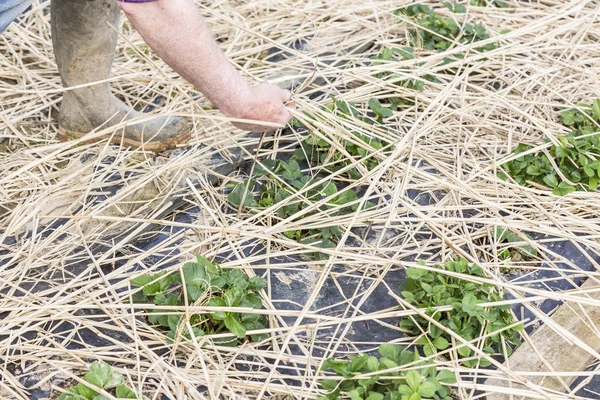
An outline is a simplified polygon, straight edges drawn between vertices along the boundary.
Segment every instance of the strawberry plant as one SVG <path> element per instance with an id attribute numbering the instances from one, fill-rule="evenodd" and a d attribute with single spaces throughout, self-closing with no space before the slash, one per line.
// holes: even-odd
<path id="1" fill-rule="evenodd" d="M 349 189 L 338 190 L 337 186 L 331 181 L 326 181 L 308 189 L 320 180 L 304 172 L 294 157 L 287 161 L 267 159 L 262 161 L 262 166 L 257 166 L 254 172 L 254 177 L 235 185 L 228 196 L 228 201 L 237 206 L 242 205 L 251 209 L 264 209 L 280 203 L 289 198 L 298 191 L 302 191 L 302 196 L 290 201 L 276 209 L 275 216 L 283 220 L 292 216 L 309 207 L 313 207 L 311 211 L 304 213 L 306 217 L 321 212 L 326 212 L 329 216 L 333 216 L 346 214 L 358 208 L 358 197 L 356 191 Z M 330 248 L 334 247 L 342 233 L 337 225 L 311 229 L 297 229 L 284 232 L 285 236 L 305 244 L 312 244 L 322 248 Z M 326 259 L 327 255 L 320 253 L 311 254 L 318 259 Z M 317 207 L 312 206 L 325 198 L 329 200 Z M 375 204 L 369 203 L 366 207 L 371 207 Z M 275 175 L 281 179 L 274 179 Z"/>
<path id="2" fill-rule="evenodd" d="M 331 172 L 335 172 L 355 162 L 354 161 L 332 147 L 329 142 L 314 135 L 311 135 L 302 142 L 300 146 L 295 152 L 295 158 L 300 161 L 307 161 L 312 165 L 320 165 L 324 171 Z M 341 143 L 349 155 L 355 160 L 365 158 L 360 162 L 370 171 L 379 165 L 379 160 L 373 157 L 367 157 L 372 151 L 376 151 L 384 149 L 384 147 L 389 148 L 389 144 L 381 140 L 364 135 L 355 133 L 352 141 L 346 141 Z M 350 168 L 344 173 L 347 177 L 354 180 L 359 179 L 363 176 L 357 168 Z M 389 154 L 389 150 L 383 150 L 383 154 Z"/>
<path id="3" fill-rule="evenodd" d="M 318 398 L 322 400 L 329 400 L 347 398 L 354 400 L 364 399 L 369 400 L 417 400 L 424 399 L 447 400 L 451 399 L 447 385 L 457 383 L 455 374 L 447 370 L 438 371 L 436 367 L 430 362 L 420 361 L 419 353 L 410 351 L 401 346 L 389 344 L 384 344 L 379 347 L 380 357 L 365 355 L 353 356 L 348 360 L 342 360 L 328 359 L 322 364 L 321 371 L 332 371 L 343 379 L 326 379 L 321 382 L 322 387 L 329 393 Z M 406 366 L 409 371 L 388 371 L 401 366 Z"/>
<path id="4" fill-rule="evenodd" d="M 358 195 L 355 190 L 339 188 L 331 179 L 322 179 L 322 174 L 315 174 L 303 170 L 299 162 L 306 162 L 311 166 L 320 166 L 319 171 L 335 172 L 359 161 L 367 170 L 373 170 L 379 163 L 378 159 L 369 155 L 376 151 L 383 155 L 390 154 L 391 144 L 381 139 L 350 131 L 350 137 L 342 142 L 345 152 L 338 151 L 330 142 L 315 134 L 310 135 L 302 141 L 290 159 L 286 161 L 279 159 L 265 159 L 253 170 L 253 174 L 250 178 L 229 187 L 228 201 L 238 207 L 259 210 L 286 202 L 276 209 L 274 216 L 282 220 L 292 217 L 301 212 L 303 217 L 309 217 L 318 213 L 324 213 L 331 217 L 347 214 L 358 209 Z M 374 98 L 369 103 L 371 114 L 367 115 L 359 110 L 354 104 L 332 97 L 333 103 L 321 109 L 325 113 L 334 114 L 342 120 L 358 119 L 368 124 L 383 124 L 384 120 L 392 115 L 394 111 Z M 334 248 L 342 233 L 337 225 L 318 228 L 296 229 L 282 233 L 287 237 L 304 244 L 314 245 L 321 248 Z M 355 166 L 340 173 L 341 178 L 352 180 L 360 179 L 363 175 Z M 308 255 L 321 260 L 329 258 L 319 251 Z M 297 120 L 291 122 L 297 127 L 306 127 Z M 367 201 L 364 208 L 373 208 L 375 204 Z M 300 196 L 289 199 L 300 191 Z M 307 115 L 307 119 L 314 119 L 312 115 Z M 323 204 L 315 206 L 318 201 Z"/>
<path id="5" fill-rule="evenodd" d="M 388 71 L 377 74 L 376 77 L 381 80 L 392 81 L 394 84 L 419 91 L 423 91 L 425 86 L 425 81 L 435 81 L 434 77 L 430 75 L 425 76 L 424 79 L 407 79 L 400 74 L 407 74 L 411 71 L 404 69 L 406 70 Z M 372 64 L 376 66 L 382 64 L 382 61 L 391 62 L 398 62 L 404 60 L 411 60 L 415 58 L 414 53 L 414 49 L 411 47 L 402 47 L 400 48 L 385 48 L 376 56 L 372 58 L 375 60 Z M 402 106 L 414 104 L 414 101 L 406 98 L 390 98 L 391 109 L 397 109 Z"/>
<path id="6" fill-rule="evenodd" d="M 489 7 L 491 6 L 499 8 L 509 8 L 510 4 L 504 1 L 500 0 L 470 0 L 470 4 L 473 6 L 484 7 Z"/>
<path id="7" fill-rule="evenodd" d="M 361 162 L 369 171 L 379 165 L 379 160 L 368 156 L 374 151 L 381 151 L 382 156 L 389 155 L 391 151 L 391 144 L 381 139 L 354 132 L 349 132 L 350 138 L 340 143 L 346 151 L 350 158 L 333 147 L 329 141 L 312 134 L 300 143 L 294 154 L 295 160 L 308 162 L 312 165 L 320 165 L 324 171 L 335 172 L 353 163 L 358 159 L 365 159 Z M 355 118 L 370 124 L 382 124 L 384 119 L 393 115 L 392 108 L 396 108 L 392 101 L 391 108 L 384 105 L 377 99 L 373 98 L 368 101 L 372 116 L 363 115 L 354 104 L 332 97 L 333 103 L 328 107 L 326 112 L 334 114 L 343 119 Z M 352 168 L 342 174 L 353 180 L 360 179 L 362 175 L 357 168 Z"/>
<path id="8" fill-rule="evenodd" d="M 462 23 L 453 17 L 447 17 L 435 13 L 433 9 L 424 4 L 415 4 L 399 10 L 395 13 L 401 13 L 414 18 L 418 27 L 409 31 L 411 47 L 420 47 L 428 50 L 443 51 L 447 50 L 455 43 L 464 44 L 468 44 L 488 39 L 491 37 L 484 26 L 480 24 Z M 466 8 L 461 4 L 443 2 L 443 4 L 454 13 L 463 14 L 466 12 Z M 488 51 L 496 48 L 495 44 L 490 43 L 477 49 L 479 51 Z"/>
<path id="9" fill-rule="evenodd" d="M 562 121 L 565 126 L 572 128 L 571 132 L 565 136 L 559 137 L 559 144 L 551 146 L 546 152 L 538 151 L 533 151 L 533 146 L 520 143 L 512 153 L 516 155 L 523 154 L 517 158 L 502 165 L 503 170 L 497 175 L 502 179 L 507 180 L 509 175 L 520 185 L 530 185 L 534 183 L 551 187 L 554 195 L 563 196 L 577 190 L 594 191 L 598 188 L 600 180 L 600 139 L 598 135 L 600 131 L 600 99 L 594 101 L 592 105 L 579 104 L 579 110 L 565 110 L 560 115 Z"/>
<path id="10" fill-rule="evenodd" d="M 180 272 L 149 274 L 132 279 L 131 284 L 142 288 L 133 301 L 146 303 L 151 302 L 158 306 L 184 306 L 184 297 L 191 304 L 213 307 L 221 307 L 227 310 L 192 315 L 189 322 L 194 335 L 198 337 L 206 335 L 232 332 L 236 338 L 215 339 L 213 342 L 224 345 L 236 345 L 239 339 L 245 339 L 247 331 L 266 328 L 266 318 L 258 314 L 236 312 L 235 308 L 247 308 L 258 309 L 262 308 L 262 301 L 258 292 L 266 286 L 266 281 L 259 277 L 249 278 L 243 270 L 239 269 L 226 270 L 198 255 L 197 262 L 185 263 Z M 148 320 L 151 324 L 159 326 L 168 331 L 167 336 L 172 340 L 178 337 L 190 338 L 191 334 L 187 328 L 183 315 L 177 314 L 159 308 L 148 311 Z M 250 338 L 258 342 L 265 337 L 255 334 Z"/>
<path id="11" fill-rule="evenodd" d="M 502 250 L 499 255 L 501 259 L 506 260 L 510 258 L 516 259 L 514 258 L 520 259 L 523 257 L 531 258 L 532 257 L 536 257 L 538 253 L 533 247 L 525 243 L 517 245 L 510 245 L 511 244 L 524 242 L 523 238 L 506 228 L 496 227 L 491 231 L 492 237 L 499 243 L 509 244 L 509 246 Z M 528 239 L 532 239 L 529 235 L 525 234 L 521 234 Z"/>
<path id="12" fill-rule="evenodd" d="M 113 370 L 109 364 L 101 361 L 96 361 L 91 364 L 88 372 L 83 378 L 90 386 L 80 383 L 71 387 L 64 393 L 59 396 L 56 400 L 108 400 L 108 397 L 100 394 L 96 389 L 105 391 L 109 393 L 117 399 L 137 399 L 138 397 L 129 387 L 124 384 L 124 377 L 119 373 Z"/>
<path id="13" fill-rule="evenodd" d="M 479 303 L 498 302 L 503 299 L 502 294 L 497 288 L 489 284 L 480 284 L 417 268 L 409 268 L 406 272 L 406 284 L 401 290 L 406 301 L 417 308 L 426 309 L 425 314 L 445 327 L 469 341 L 511 326 L 516 322 L 508 305 L 483 308 Z M 449 347 L 452 339 L 446 331 L 419 315 L 401 319 L 400 327 L 414 335 L 422 335 L 416 343 L 422 345 L 424 354 L 428 356 L 432 355 L 438 350 L 444 350 Z M 477 344 L 486 354 L 497 354 L 502 340 L 519 346 L 518 332 L 523 327 L 518 325 L 479 340 Z M 449 271 L 477 277 L 484 277 L 483 270 L 476 264 L 469 265 L 465 259 L 446 262 L 444 267 Z M 461 362 L 468 367 L 491 365 L 487 359 L 475 357 Z M 474 356 L 470 348 L 463 346 L 457 349 L 458 357 L 465 358 Z M 452 310 L 440 312 L 434 309 L 441 306 L 452 306 Z M 509 353 L 511 348 L 507 346 Z"/>

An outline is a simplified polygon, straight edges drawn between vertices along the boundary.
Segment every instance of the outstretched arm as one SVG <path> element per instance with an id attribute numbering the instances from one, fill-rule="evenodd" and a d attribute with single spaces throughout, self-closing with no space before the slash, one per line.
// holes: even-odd
<path id="1" fill-rule="evenodd" d="M 226 115 L 233 118 L 261 121 L 273 123 L 272 128 L 284 126 L 292 117 L 284 105 L 289 99 L 291 93 L 273 85 L 263 84 L 251 87 L 227 59 L 214 39 L 198 7 L 193 0 L 159 0 L 140 3 L 117 1 L 121 8 L 149 46 L 171 67 L 199 90 Z M 237 127 L 251 131 L 264 131 L 269 129 L 261 125 L 235 123 Z"/>

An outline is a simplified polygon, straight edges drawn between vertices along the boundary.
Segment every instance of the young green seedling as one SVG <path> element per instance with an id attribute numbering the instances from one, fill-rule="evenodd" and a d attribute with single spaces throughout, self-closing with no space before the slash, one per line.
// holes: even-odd
<path id="1" fill-rule="evenodd" d="M 131 281 L 132 285 L 142 287 L 142 292 L 133 299 L 138 302 L 152 302 L 158 306 L 183 306 L 185 296 L 189 303 L 200 304 L 212 307 L 220 307 L 227 310 L 208 313 L 191 315 L 190 322 L 192 332 L 187 329 L 183 315 L 164 309 L 152 309 L 148 315 L 148 321 L 167 330 L 167 336 L 172 340 L 179 338 L 190 338 L 193 333 L 197 338 L 205 335 L 232 332 L 236 338 L 215 339 L 214 342 L 223 345 L 236 345 L 240 339 L 244 339 L 248 330 L 262 329 L 266 327 L 266 318 L 262 315 L 234 311 L 238 308 L 247 308 L 258 309 L 262 308 L 262 301 L 258 292 L 266 286 L 266 281 L 259 277 L 249 278 L 243 270 L 237 269 L 224 270 L 218 265 L 199 255 L 197 261 L 184 264 L 180 272 L 170 274 L 160 273 L 152 275 L 143 275 Z M 263 340 L 264 336 L 255 334 L 251 339 L 257 341 Z"/>
<path id="2" fill-rule="evenodd" d="M 418 308 L 425 309 L 425 314 L 438 322 L 447 329 L 445 330 L 431 323 L 425 318 L 418 315 L 403 318 L 400 323 L 400 327 L 412 334 L 420 337 L 415 343 L 422 345 L 425 355 L 429 356 L 448 348 L 452 340 L 447 331 L 451 330 L 466 340 L 471 341 L 486 334 L 492 334 L 476 343 L 486 354 L 497 354 L 502 348 L 502 340 L 520 346 L 518 333 L 522 326 L 508 328 L 516 323 L 508 305 L 483 308 L 480 303 L 498 302 L 503 300 L 502 293 L 498 288 L 488 284 L 478 284 L 473 282 L 418 268 L 409 268 L 406 272 L 406 283 L 401 292 L 407 302 Z M 483 270 L 477 264 L 469 264 L 465 259 L 446 262 L 444 266 L 449 271 L 475 277 L 484 277 Z M 466 367 L 489 366 L 490 362 L 484 358 L 475 358 L 461 361 Z M 460 359 L 474 356 L 470 348 L 462 345 L 457 351 Z M 442 306 L 453 306 L 450 311 L 438 312 L 435 308 Z M 500 335 L 492 333 L 506 328 Z M 436 264 L 435 268 L 443 269 Z M 509 354 L 511 350 L 507 345 Z"/>
<path id="3" fill-rule="evenodd" d="M 535 148 L 531 145 L 519 144 L 512 153 L 517 155 L 524 154 L 517 158 L 502 165 L 502 171 L 497 174 L 502 179 L 507 180 L 510 175 L 518 184 L 531 186 L 533 183 L 550 187 L 555 195 L 564 196 L 577 190 L 594 191 L 598 188 L 600 180 L 600 100 L 596 100 L 590 105 L 580 104 L 578 110 L 569 109 L 561 112 L 560 117 L 565 126 L 572 128 L 571 132 L 565 136 L 559 137 L 560 144 L 551 146 L 547 152 L 538 151 L 525 154 Z"/>
<path id="4" fill-rule="evenodd" d="M 89 385 L 81 383 L 68 388 L 66 392 L 57 397 L 57 400 L 107 400 L 108 398 L 95 390 L 94 387 L 101 390 L 108 392 L 118 399 L 136 399 L 140 398 L 125 384 L 123 375 L 113 370 L 110 365 L 102 361 L 95 361 L 90 365 L 89 370 L 83 378 Z"/>
<path id="5" fill-rule="evenodd" d="M 419 400 L 423 399 L 446 400 L 452 400 L 447 386 L 456 383 L 456 375 L 448 370 L 438 370 L 431 361 L 427 362 L 420 361 L 419 354 L 397 345 L 389 344 L 384 344 L 379 347 L 380 357 L 367 355 L 351 356 L 349 360 L 328 359 L 322 364 L 321 371 L 332 371 L 342 379 L 326 379 L 321 382 L 322 387 L 329 393 L 318 398 L 322 400 L 329 400 L 347 398 L 354 400 Z M 398 372 L 397 368 L 406 365 L 407 371 Z"/>

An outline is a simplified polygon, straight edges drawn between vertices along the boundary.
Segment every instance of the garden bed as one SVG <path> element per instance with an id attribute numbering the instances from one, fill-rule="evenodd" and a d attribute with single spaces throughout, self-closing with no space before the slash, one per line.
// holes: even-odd
<path id="1" fill-rule="evenodd" d="M 511 322 L 525 324 L 519 335 L 531 335 L 560 304 L 590 304 L 579 286 L 596 278 L 600 251 L 593 161 L 555 151 L 561 144 L 570 149 L 583 146 L 560 142 L 579 123 L 592 127 L 583 136 L 595 137 L 594 101 L 600 91 L 597 66 L 599 28 L 593 2 L 500 2 L 418 3 L 393 4 L 382 2 L 278 2 L 276 9 L 257 2 L 201 3 L 227 54 L 252 77 L 295 87 L 296 124 L 264 141 L 235 132 L 204 99 L 152 55 L 142 57 L 132 49 L 144 43 L 126 23 L 114 68 L 114 93 L 139 109 L 193 117 L 196 127 L 190 148 L 158 155 L 102 144 L 57 143 L 54 118 L 61 91 L 50 50 L 48 4 L 40 3 L 0 38 L 0 169 L 0 358 L 0 398 L 53 398 L 83 379 L 93 361 L 107 361 L 135 393 L 169 398 L 315 398 L 332 388 L 324 379 L 337 379 L 326 359 L 346 360 L 360 354 L 397 358 L 400 384 L 412 368 L 393 347 L 376 352 L 382 344 L 405 345 L 427 359 L 429 351 L 400 322 L 421 315 L 425 310 L 412 308 L 405 290 L 407 270 L 449 273 L 443 263 L 456 258 L 481 266 L 481 275 L 449 270 L 502 296 L 492 302 L 510 306 Z M 167 315 L 212 316 L 232 308 L 210 309 L 201 300 L 191 305 L 180 290 L 177 305 L 134 303 L 135 278 L 164 271 L 176 275 L 198 256 L 217 262 L 223 270 L 265 278 L 260 307 L 243 312 L 263 315 L 267 323 L 238 337 L 237 346 L 226 346 L 217 340 L 234 337 L 215 324 L 215 332 L 172 341 L 168 328 L 148 319 L 149 311 L 167 307 Z M 457 399 L 483 398 L 486 389 L 499 394 L 510 392 L 504 387 L 484 387 L 485 379 L 497 376 L 503 362 L 502 350 L 477 355 L 491 366 L 465 365 L 456 332 L 449 332 L 428 357 L 440 375 L 422 375 L 440 382 Z M 559 163 L 570 157 L 576 165 L 560 171 L 571 184 L 540 166 L 510 170 L 521 155 L 512 153 L 519 143 L 540 160 L 545 151 Z M 580 398 L 597 398 L 597 382 L 592 371 L 570 371 L 580 379 L 572 388 Z M 434 388 L 423 385 L 420 397 L 431 398 Z M 536 388 L 537 395 L 559 396 L 543 388 Z M 409 390 L 420 391 L 411 373 Z M 184 286 L 174 280 L 165 293 Z M 587 113 L 591 123 L 574 120 Z M 560 114 L 575 108 L 584 114 Z"/>

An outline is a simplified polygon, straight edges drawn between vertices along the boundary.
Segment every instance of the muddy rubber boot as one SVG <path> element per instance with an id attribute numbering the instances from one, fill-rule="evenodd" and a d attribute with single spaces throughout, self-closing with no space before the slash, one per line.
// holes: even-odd
<path id="1" fill-rule="evenodd" d="M 57 64 L 63 83 L 66 88 L 102 81 L 109 78 L 118 36 L 119 21 L 121 12 L 115 0 L 52 0 L 51 5 L 52 39 Z M 111 92 L 110 85 L 104 82 L 66 91 L 60 108 L 59 119 L 59 139 L 68 140 L 82 137 L 97 127 L 106 128 L 140 116 L 141 114 L 131 109 L 115 97 Z M 157 117 L 147 122 L 128 125 L 108 134 L 112 143 L 158 152 L 185 144 L 191 139 L 190 125 L 186 119 L 171 117 Z"/>

